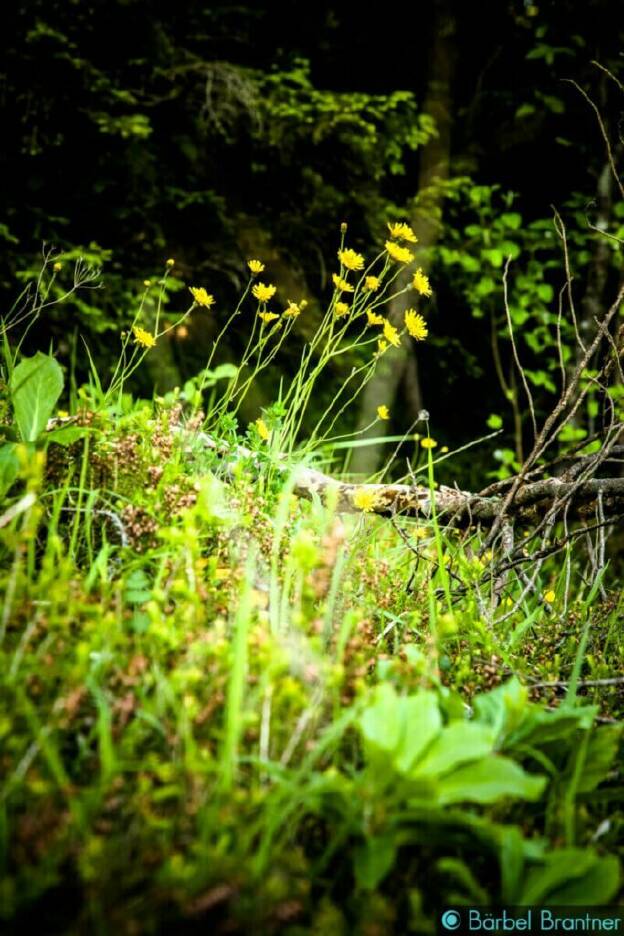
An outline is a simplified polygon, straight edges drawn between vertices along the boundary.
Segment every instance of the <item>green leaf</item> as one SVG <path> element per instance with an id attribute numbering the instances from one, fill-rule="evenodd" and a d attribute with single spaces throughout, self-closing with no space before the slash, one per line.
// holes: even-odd
<path id="1" fill-rule="evenodd" d="M 497 841 L 501 874 L 501 897 L 503 902 L 510 903 L 515 903 L 518 892 L 521 887 L 524 874 L 526 857 L 526 842 L 520 829 L 515 826 L 499 826 L 497 830 Z"/>
<path id="2" fill-rule="evenodd" d="M 454 721 L 432 743 L 423 759 L 416 767 L 410 776 L 440 776 L 448 773 L 462 764 L 480 759 L 491 752 L 496 738 L 496 733 L 494 727 L 463 721 Z"/>
<path id="3" fill-rule="evenodd" d="M 527 715 L 521 724 L 505 738 L 505 748 L 519 745 L 541 747 L 554 741 L 567 740 L 574 744 L 579 730 L 587 731 L 591 726 L 597 713 L 596 706 L 581 706 L 571 709 L 561 708 L 551 711 L 543 709 L 536 705 L 529 705 L 527 709 Z"/>
<path id="4" fill-rule="evenodd" d="M 455 880 L 462 889 L 466 897 L 475 904 L 480 905 L 487 905 L 490 901 L 488 893 L 480 884 L 473 872 L 466 862 L 458 858 L 450 857 L 445 857 L 437 860 L 436 867 L 439 872 L 448 876 L 451 880 Z"/>
<path id="5" fill-rule="evenodd" d="M 0 497 L 4 497 L 18 476 L 19 470 L 19 461 L 16 454 L 16 443 L 10 442 L 0 446 Z"/>
<path id="6" fill-rule="evenodd" d="M 135 611 L 129 622 L 129 627 L 134 633 L 141 634 L 146 633 L 149 628 L 150 622 L 150 617 L 145 611 Z"/>
<path id="7" fill-rule="evenodd" d="M 212 379 L 216 381 L 222 379 L 232 379 L 236 377 L 239 369 L 232 363 L 223 363 L 216 367 L 211 373 Z"/>
<path id="8" fill-rule="evenodd" d="M 151 599 L 152 596 L 150 579 L 142 569 L 137 569 L 130 574 L 126 580 L 123 595 L 124 601 L 129 604 L 142 604 Z"/>
<path id="9" fill-rule="evenodd" d="M 397 772 L 408 773 L 441 729 L 441 718 L 437 698 L 433 692 L 422 691 L 410 697 L 399 697 L 391 685 L 384 683 L 375 688 L 373 695 L 374 701 L 366 707 L 359 719 L 359 724 L 369 756 L 378 761 L 380 755 L 387 760 L 389 755 L 390 764 Z"/>
<path id="10" fill-rule="evenodd" d="M 520 227 L 522 220 L 522 216 L 516 212 L 507 212 L 501 214 L 500 219 L 504 226 L 514 230 L 518 229 Z"/>
<path id="11" fill-rule="evenodd" d="M 236 522 L 236 515 L 231 506 L 226 487 L 222 481 L 210 472 L 206 472 L 198 483 L 199 487 L 196 509 L 198 515 L 206 522 L 212 525 L 230 525 Z"/>
<path id="12" fill-rule="evenodd" d="M 518 726 L 525 718 L 529 710 L 528 691 L 516 678 L 512 678 L 502 685 L 491 691 L 477 697 L 474 703 L 475 714 L 479 721 L 483 721 L 493 726 L 496 730 L 499 741 Z"/>
<path id="13" fill-rule="evenodd" d="M 44 430 L 62 392 L 64 382 L 62 369 L 53 357 L 38 352 L 34 357 L 23 359 L 13 372 L 10 383 L 10 389 L 15 416 L 22 440 L 28 442 L 36 441 Z"/>
<path id="14" fill-rule="evenodd" d="M 408 773 L 441 730 L 441 718 L 437 696 L 433 692 L 423 691 L 414 696 L 400 699 L 402 734 L 400 743 L 395 759 L 395 768 L 402 773 Z"/>
<path id="15" fill-rule="evenodd" d="M 501 267 L 505 258 L 504 257 L 503 251 L 497 248 L 489 248 L 481 251 L 482 257 L 485 260 L 489 261 L 494 267 Z"/>
<path id="16" fill-rule="evenodd" d="M 565 906 L 582 905 L 599 906 L 608 904 L 617 894 L 620 886 L 621 876 L 620 864 L 616 856 L 595 857 L 592 866 L 579 878 L 570 882 L 548 894 L 548 903 L 557 906 Z"/>
<path id="17" fill-rule="evenodd" d="M 499 755 L 490 755 L 473 764 L 460 768 L 439 781 L 438 801 L 443 805 L 471 802 L 485 804 L 494 803 L 507 798 L 517 798 L 529 800 L 537 800 L 543 792 L 547 781 L 544 777 L 531 775 L 509 758 Z"/>
<path id="18" fill-rule="evenodd" d="M 536 290 L 537 294 L 542 301 L 546 303 L 550 302 L 553 297 L 553 290 L 550 284 L 542 283 L 537 286 Z"/>
<path id="19" fill-rule="evenodd" d="M 605 903 L 614 895 L 619 883 L 619 862 L 613 857 L 600 859 L 592 851 L 585 849 L 567 848 L 550 853 L 539 866 L 531 869 L 526 878 L 524 888 L 518 899 L 518 905 L 526 905 L 546 903 L 570 905 L 588 903 Z"/>
<path id="20" fill-rule="evenodd" d="M 86 427 L 74 426 L 67 426 L 49 432 L 46 436 L 46 441 L 56 443 L 64 446 L 69 445 L 82 438 L 94 430 Z"/>
<path id="21" fill-rule="evenodd" d="M 354 867 L 355 875 L 358 886 L 366 890 L 374 890 L 393 867 L 396 858 L 397 848 L 397 841 L 396 836 L 385 835 L 368 838 L 363 845 L 356 848 L 354 854 Z"/>
<path id="22" fill-rule="evenodd" d="M 604 780 L 612 765 L 618 752 L 622 732 L 624 725 L 618 724 L 601 726 L 595 729 L 588 742 L 584 764 L 577 788 L 579 792 L 589 792 L 593 790 Z"/>

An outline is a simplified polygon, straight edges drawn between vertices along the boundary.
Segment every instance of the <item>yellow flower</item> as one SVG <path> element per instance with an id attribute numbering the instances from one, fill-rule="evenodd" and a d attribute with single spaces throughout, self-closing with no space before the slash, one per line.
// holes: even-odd
<path id="1" fill-rule="evenodd" d="M 397 239 L 401 239 L 412 243 L 416 243 L 418 239 L 410 226 L 403 222 L 399 223 L 392 223 L 388 222 L 388 228 L 392 237 Z"/>
<path id="2" fill-rule="evenodd" d="M 135 325 L 132 330 L 134 335 L 135 343 L 147 348 L 153 348 L 156 344 L 156 337 L 141 327 Z"/>
<path id="3" fill-rule="evenodd" d="M 204 287 L 190 287 L 189 290 L 196 304 L 197 304 L 206 308 L 210 308 L 215 303 L 215 299 L 213 295 L 207 293 Z"/>
<path id="4" fill-rule="evenodd" d="M 544 600 L 550 604 L 554 602 L 556 598 L 556 594 L 554 590 L 550 589 L 544 593 Z"/>
<path id="5" fill-rule="evenodd" d="M 428 297 L 432 295 L 432 291 L 428 277 L 423 272 L 420 267 L 414 274 L 412 283 L 413 287 L 422 295 Z"/>
<path id="6" fill-rule="evenodd" d="M 376 496 L 371 490 L 362 489 L 352 493 L 352 501 L 355 507 L 364 512 L 372 512 L 376 506 L 377 500 Z"/>
<path id="7" fill-rule="evenodd" d="M 151 285 L 151 280 L 149 279 L 147 279 L 143 281 L 143 285 L 146 287 L 150 287 Z"/>
<path id="8" fill-rule="evenodd" d="M 347 292 L 354 292 L 354 287 L 350 284 L 343 278 L 336 274 L 332 274 L 332 279 L 335 286 L 337 290 Z"/>
<path id="9" fill-rule="evenodd" d="M 69 417 L 69 412 L 64 410 L 58 410 L 57 415 L 58 419 L 65 419 Z"/>
<path id="10" fill-rule="evenodd" d="M 423 449 L 434 449 L 437 445 L 437 441 L 430 437 L 426 437 L 421 439 L 420 443 Z"/>
<path id="11" fill-rule="evenodd" d="M 365 290 L 371 291 L 373 292 L 378 290 L 381 282 L 380 278 L 375 276 L 366 276 L 364 286 Z"/>
<path id="12" fill-rule="evenodd" d="M 60 272 L 62 269 L 62 263 L 58 261 L 54 263 L 53 267 L 53 271 L 56 272 Z"/>
<path id="13" fill-rule="evenodd" d="M 252 293 L 255 298 L 262 302 L 267 302 L 273 297 L 276 291 L 276 287 L 272 284 L 266 285 L 261 282 L 252 287 Z"/>
<path id="14" fill-rule="evenodd" d="M 448 453 L 449 451 L 449 447 L 445 445 L 446 446 L 442 446 L 440 450 L 441 453 Z"/>
<path id="15" fill-rule="evenodd" d="M 373 325 L 384 325 L 385 320 L 382 316 L 378 314 L 373 312 L 370 309 L 366 311 L 367 319 L 367 324 L 372 326 Z"/>
<path id="16" fill-rule="evenodd" d="M 341 264 L 349 270 L 356 271 L 362 270 L 364 267 L 364 256 L 351 249 L 338 250 L 338 257 Z"/>
<path id="17" fill-rule="evenodd" d="M 256 259 L 252 259 L 247 262 L 248 267 L 253 275 L 256 275 L 264 271 L 265 267 L 264 263 Z"/>
<path id="18" fill-rule="evenodd" d="M 377 407 L 377 414 L 379 419 L 386 420 L 390 419 L 390 413 L 388 407 L 385 405 L 381 405 Z"/>
<path id="19" fill-rule="evenodd" d="M 382 339 L 378 339 L 378 354 L 382 354 L 387 350 L 388 346 L 388 342 Z"/>
<path id="20" fill-rule="evenodd" d="M 295 318 L 300 315 L 302 310 L 301 305 L 293 302 L 292 300 L 288 300 L 288 305 L 283 314 L 286 316 Z"/>
<path id="21" fill-rule="evenodd" d="M 170 258 L 166 260 L 166 265 L 170 267 L 173 267 L 175 264 L 175 260 L 172 258 Z"/>
<path id="22" fill-rule="evenodd" d="M 265 422 L 262 418 L 258 418 L 255 422 L 256 429 L 260 437 L 264 441 L 268 441 L 270 437 L 270 432 Z"/>
<path id="23" fill-rule="evenodd" d="M 417 341 L 421 341 L 425 340 L 428 334 L 427 326 L 423 317 L 413 309 L 406 310 L 404 319 L 407 330 L 412 337 Z"/>
<path id="24" fill-rule="evenodd" d="M 334 309 L 335 315 L 339 318 L 348 315 L 350 311 L 350 307 L 347 303 L 343 302 L 336 302 Z"/>
<path id="25" fill-rule="evenodd" d="M 400 346 L 400 337 L 396 328 L 386 319 L 384 322 L 383 330 L 384 338 L 391 344 L 396 347 Z"/>
<path id="26" fill-rule="evenodd" d="M 262 321 L 267 324 L 278 319 L 279 318 L 278 314 L 268 311 L 260 312 L 258 314 Z"/>
<path id="27" fill-rule="evenodd" d="M 396 261 L 402 263 L 410 263 L 414 258 L 413 252 L 404 247 L 402 247 L 391 241 L 386 241 L 385 244 L 386 249 L 390 257 Z"/>

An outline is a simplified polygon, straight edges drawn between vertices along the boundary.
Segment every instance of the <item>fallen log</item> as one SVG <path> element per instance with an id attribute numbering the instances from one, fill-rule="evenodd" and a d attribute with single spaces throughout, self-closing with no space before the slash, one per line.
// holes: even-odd
<path id="1" fill-rule="evenodd" d="M 293 493 L 298 497 L 330 499 L 339 513 L 368 513 L 384 517 L 429 520 L 434 514 L 444 525 L 462 528 L 477 525 L 488 527 L 500 521 L 502 512 L 511 521 L 537 523 L 549 513 L 554 516 L 565 509 L 568 518 L 585 518 L 599 512 L 602 522 L 614 522 L 624 516 L 624 477 L 586 477 L 591 465 L 582 473 L 568 470 L 560 477 L 548 477 L 535 480 L 525 479 L 510 502 L 506 490 L 514 481 L 513 477 L 476 493 L 444 485 L 436 486 L 432 493 L 427 485 L 396 483 L 361 483 L 336 479 L 315 468 L 300 464 L 294 465 L 283 456 L 279 456 L 271 465 L 291 481 Z M 235 466 L 242 461 L 260 464 L 263 456 L 241 445 L 233 446 L 202 431 L 176 426 L 171 430 L 178 439 L 182 439 L 187 453 L 191 454 L 199 448 L 216 452 L 223 461 L 224 476 L 232 475 Z M 50 419 L 48 431 L 76 423 L 76 417 Z M 590 461 L 587 455 L 578 458 L 579 469 Z"/>
<path id="2" fill-rule="evenodd" d="M 602 515 L 606 520 L 624 515 L 624 478 L 592 478 L 568 480 L 564 477 L 549 477 L 521 484 L 511 502 L 507 503 L 502 495 L 482 495 L 443 485 L 438 485 L 432 493 L 428 486 L 413 484 L 392 484 L 360 483 L 338 480 L 314 468 L 288 464 L 285 459 L 278 459 L 277 466 L 282 473 L 292 476 L 293 492 L 296 496 L 330 498 L 340 513 L 366 512 L 386 517 L 400 517 L 430 519 L 434 513 L 446 525 L 464 527 L 477 524 L 489 526 L 499 518 L 504 508 L 508 517 L 526 522 L 538 520 L 549 511 L 566 508 L 569 516 L 584 517 L 594 513 L 599 502 Z M 242 459 L 258 461 L 258 454 L 243 446 L 231 447 L 215 440 L 208 433 L 194 432 L 189 439 L 203 447 L 219 452 L 231 466 Z"/>

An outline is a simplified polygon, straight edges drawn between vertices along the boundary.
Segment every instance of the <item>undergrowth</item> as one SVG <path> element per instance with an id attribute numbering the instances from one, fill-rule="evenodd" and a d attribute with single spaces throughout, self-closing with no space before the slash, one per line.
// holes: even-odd
<path id="1" fill-rule="evenodd" d="M 445 528 L 433 516 L 390 522 L 371 513 L 367 498 L 353 499 L 360 512 L 341 514 L 332 498 L 295 496 L 296 469 L 300 464 L 338 464 L 345 447 L 331 448 L 337 417 L 367 379 L 379 354 L 402 337 L 380 312 L 401 267 L 411 261 L 409 228 L 402 224 L 371 267 L 344 245 L 334 293 L 302 355 L 297 380 L 278 390 L 276 404 L 245 430 L 236 421 L 242 398 L 306 306 L 291 300 L 280 316 L 268 308 L 275 288 L 257 281 L 262 264 L 255 260 L 242 302 L 227 322 L 236 324 L 256 300 L 248 347 L 240 366 L 220 365 L 218 355 L 183 390 L 149 401 L 132 399 L 128 381 L 151 347 L 182 320 L 144 322 L 138 313 L 123 337 L 118 369 L 77 388 L 50 354 L 21 355 L 21 337 L 44 313 L 49 282 L 63 271 L 56 259 L 5 322 L 2 408 L 0 578 L 3 599 L 0 623 L 0 917 L 7 932 L 84 933 L 228 932 L 350 934 L 433 933 L 436 914 L 448 904 L 608 904 L 619 895 L 622 832 L 620 734 L 621 684 L 609 678 L 622 671 L 621 596 L 607 570 L 587 582 L 580 550 L 547 560 L 535 588 L 516 606 L 522 583 L 511 577 L 493 619 L 485 619 L 473 584 L 487 579 L 489 557 L 480 531 Z M 301 417 L 330 357 L 355 350 L 362 357 L 311 438 L 300 438 Z M 436 489 L 436 450 L 428 425 L 424 435 L 425 483 Z M 190 313 L 211 314 L 214 298 L 194 287 Z M 414 310 L 404 329 L 418 341 L 428 337 L 424 318 Z M 429 281 L 418 271 L 409 286 L 426 299 Z M 92 274 L 78 267 L 72 290 Z M 419 548 L 406 547 L 406 531 Z"/>

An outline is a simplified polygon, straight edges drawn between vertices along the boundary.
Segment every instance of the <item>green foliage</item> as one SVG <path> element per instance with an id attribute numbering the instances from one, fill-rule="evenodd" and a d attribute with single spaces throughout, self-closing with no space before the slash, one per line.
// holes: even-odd
<path id="1" fill-rule="evenodd" d="M 419 527 L 419 564 L 412 570 L 406 562 L 404 532 L 364 514 L 338 516 L 333 497 L 294 499 L 295 471 L 310 460 L 325 431 L 297 446 L 298 425 L 331 356 L 356 339 L 334 310 L 341 293 L 333 292 L 327 316 L 303 352 L 297 378 L 242 436 L 238 428 L 239 400 L 291 325 L 252 324 L 246 354 L 238 364 L 213 363 L 222 336 L 216 337 L 208 364 L 181 389 L 148 402 L 126 392 L 127 379 L 177 322 L 124 338 L 116 371 L 101 375 L 91 359 L 89 387 L 76 387 L 62 426 L 45 432 L 63 391 L 63 373 L 52 354 L 22 355 L 11 318 L 5 331 L 4 444 L 0 449 L 0 582 L 5 600 L 0 616 L 0 739 L 3 770 L 0 848 L 5 871 L 0 889 L 0 919 L 23 927 L 46 907 L 66 930 L 135 925 L 148 932 L 186 919 L 270 932 L 287 911 L 305 931 L 357 931 L 374 918 L 390 933 L 429 928 L 439 908 L 449 904 L 606 904 L 615 898 L 620 881 L 621 723 L 596 724 L 606 705 L 621 714 L 600 677 L 624 664 L 616 594 L 599 603 L 599 582 L 588 592 L 580 559 L 573 551 L 566 571 L 555 557 L 543 567 L 542 580 L 509 619 L 507 602 L 520 585 L 512 579 L 487 628 L 473 587 L 487 581 L 489 560 L 478 532 L 462 540 L 432 519 Z M 570 684 L 559 704 L 531 701 L 528 686 L 536 677 Z M 371 301 L 354 284 L 351 316 L 364 318 Z M 39 320 L 40 293 L 17 320 L 27 330 Z M 397 270 L 378 257 L 380 279 L 391 285 Z M 229 320 L 239 331 L 246 322 L 242 301 Z M 431 448 L 425 468 L 433 489 L 435 464 Z M 71 882 L 71 907 L 56 896 Z M 539 593 L 546 584 L 553 594 L 546 609 Z M 449 581 L 463 589 L 451 604 Z M 343 449 L 322 446 L 337 461 Z"/>
<path id="2" fill-rule="evenodd" d="M 38 352 L 33 358 L 24 358 L 14 369 L 11 376 L 10 387 L 11 399 L 21 440 L 25 442 L 35 442 L 45 429 L 50 418 L 63 391 L 64 380 L 62 370 L 57 361 L 51 356 Z"/>
<path id="3" fill-rule="evenodd" d="M 388 173 L 394 175 L 405 174 L 405 155 L 424 145 L 435 133 L 435 123 L 431 116 L 418 113 L 414 94 L 408 91 L 396 91 L 387 95 L 372 95 L 360 93 L 338 93 L 315 88 L 311 81 L 309 61 L 300 60 L 289 70 L 258 76 L 261 106 L 266 113 L 269 145 L 279 148 L 282 156 L 294 156 L 300 143 L 317 146 L 327 141 L 334 147 L 345 147 L 348 154 L 348 167 L 350 176 L 357 176 L 366 171 L 370 178 L 378 181 Z"/>

